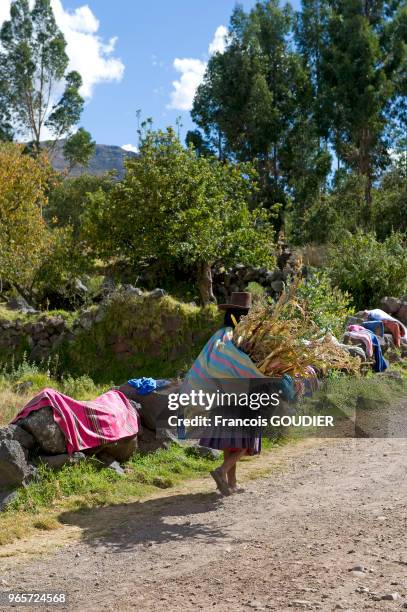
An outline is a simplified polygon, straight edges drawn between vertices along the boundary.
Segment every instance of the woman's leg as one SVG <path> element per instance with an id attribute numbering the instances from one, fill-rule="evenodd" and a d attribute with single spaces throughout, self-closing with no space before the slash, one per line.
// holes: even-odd
<path id="1" fill-rule="evenodd" d="M 233 452 L 234 460 L 234 464 L 230 468 L 227 473 L 227 480 L 230 488 L 234 490 L 237 489 L 237 483 L 236 474 L 237 462 L 246 454 L 247 450 L 245 449 L 241 449 L 238 451 Z"/>

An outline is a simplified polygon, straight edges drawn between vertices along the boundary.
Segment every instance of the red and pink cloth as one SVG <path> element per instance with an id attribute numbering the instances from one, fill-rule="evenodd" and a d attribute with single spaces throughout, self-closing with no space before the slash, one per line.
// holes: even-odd
<path id="1" fill-rule="evenodd" d="M 32 412 L 44 407 L 52 407 L 54 419 L 64 434 L 67 442 L 67 450 L 69 454 L 78 451 L 92 448 L 136 435 L 139 429 L 139 424 L 137 412 L 123 393 L 117 390 L 111 390 L 90 401 L 77 401 L 51 388 L 45 388 L 27 404 L 15 418 L 13 423 L 27 416 Z"/>
<path id="2" fill-rule="evenodd" d="M 407 339 L 407 328 L 397 319 L 393 317 L 384 311 L 380 309 L 374 309 L 365 311 L 366 315 L 368 316 L 369 320 L 375 320 L 382 321 L 386 330 L 392 334 L 395 346 L 399 348 L 401 344 L 401 338 Z"/>
<path id="3" fill-rule="evenodd" d="M 371 333 L 367 329 L 360 325 L 349 325 L 348 330 L 349 336 L 354 339 L 361 341 L 365 345 L 367 357 L 371 358 L 373 355 L 373 345 Z"/>

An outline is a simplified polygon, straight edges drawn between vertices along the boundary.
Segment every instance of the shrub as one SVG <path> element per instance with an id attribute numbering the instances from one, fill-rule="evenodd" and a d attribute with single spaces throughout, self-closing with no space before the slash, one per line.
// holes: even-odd
<path id="1" fill-rule="evenodd" d="M 298 291 L 298 296 L 304 300 L 307 304 L 312 317 L 316 324 L 323 330 L 332 332 L 335 336 L 339 337 L 343 332 L 344 325 L 347 317 L 351 311 L 350 307 L 352 302 L 350 295 L 332 284 L 328 274 L 325 272 L 318 272 L 313 274 L 310 278 L 301 282 Z"/>
<path id="2" fill-rule="evenodd" d="M 334 283 L 342 290 L 350 292 L 358 309 L 377 307 L 380 299 L 386 295 L 400 296 L 407 292 L 407 249 L 406 236 L 399 233 L 392 234 L 382 242 L 378 241 L 374 233 L 364 233 L 360 231 L 354 234 L 346 233 L 342 241 L 330 249 L 329 256 L 329 262 L 331 277 Z"/>

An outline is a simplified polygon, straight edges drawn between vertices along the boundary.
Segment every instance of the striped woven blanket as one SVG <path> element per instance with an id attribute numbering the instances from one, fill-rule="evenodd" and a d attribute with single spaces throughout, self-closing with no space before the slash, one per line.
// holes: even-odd
<path id="1" fill-rule="evenodd" d="M 185 392 L 189 389 L 201 388 L 208 385 L 212 379 L 223 379 L 264 378 L 264 376 L 256 367 L 248 355 L 243 352 L 236 347 L 232 340 L 233 336 L 233 331 L 231 327 L 224 327 L 217 331 L 208 341 L 200 353 L 190 369 L 182 385 L 181 391 Z"/>
<path id="2" fill-rule="evenodd" d="M 77 401 L 51 388 L 45 388 L 27 404 L 15 418 L 12 423 L 28 416 L 31 412 L 44 407 L 52 407 L 54 419 L 64 434 L 66 439 L 68 453 L 92 448 L 136 435 L 139 429 L 138 416 L 128 399 L 119 390 L 111 390 L 90 401 Z"/>

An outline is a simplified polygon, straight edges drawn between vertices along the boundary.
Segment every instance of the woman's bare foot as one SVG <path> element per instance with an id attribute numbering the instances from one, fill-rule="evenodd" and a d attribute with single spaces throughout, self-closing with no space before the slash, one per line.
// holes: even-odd
<path id="1" fill-rule="evenodd" d="M 218 468 L 210 472 L 211 475 L 215 481 L 219 490 L 223 494 L 221 495 L 227 496 L 231 495 L 232 491 L 226 479 L 226 476 L 223 471 L 219 468 Z"/>

